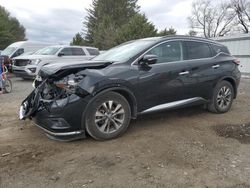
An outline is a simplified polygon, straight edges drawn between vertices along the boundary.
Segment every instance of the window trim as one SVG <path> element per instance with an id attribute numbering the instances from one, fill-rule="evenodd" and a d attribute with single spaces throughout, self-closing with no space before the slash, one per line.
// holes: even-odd
<path id="1" fill-rule="evenodd" d="M 190 39 L 173 39 L 169 40 L 163 41 L 153 46 L 147 50 L 137 58 L 129 65 L 134 66 L 138 66 L 138 63 L 139 59 L 140 59 L 147 53 L 154 48 L 164 43 L 172 41 L 180 41 L 182 42 L 186 41 L 203 42 L 209 44 L 215 44 L 217 43 L 213 43 L 208 41 L 202 41 Z M 205 60 L 212 59 L 220 55 L 221 54 L 223 54 L 231 56 L 230 54 L 223 52 L 221 52 L 213 56 L 208 58 L 194 59 L 178 61 L 162 63 L 157 64 L 153 64 L 150 66 L 160 65 L 168 63 L 173 63 L 186 61 L 190 61 Z"/>

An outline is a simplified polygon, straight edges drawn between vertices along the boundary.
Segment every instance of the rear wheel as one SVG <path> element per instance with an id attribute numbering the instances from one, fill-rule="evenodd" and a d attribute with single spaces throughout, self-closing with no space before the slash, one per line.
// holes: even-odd
<path id="1" fill-rule="evenodd" d="M 4 82 L 4 89 L 5 93 L 10 93 L 12 90 L 12 83 L 10 79 L 6 79 Z"/>
<path id="2" fill-rule="evenodd" d="M 86 129 L 90 136 L 97 140 L 103 140 L 112 139 L 117 137 L 121 135 L 126 131 L 130 121 L 131 116 L 131 112 L 129 104 L 125 98 L 121 95 L 115 92 L 108 92 L 100 95 L 97 95 L 95 99 L 90 103 L 86 111 L 85 122 Z"/>
<path id="3" fill-rule="evenodd" d="M 230 110 L 234 97 L 234 90 L 232 84 L 227 81 L 220 81 L 216 86 L 213 92 L 213 96 L 210 103 L 208 105 L 208 110 L 214 113 L 224 113 Z"/>

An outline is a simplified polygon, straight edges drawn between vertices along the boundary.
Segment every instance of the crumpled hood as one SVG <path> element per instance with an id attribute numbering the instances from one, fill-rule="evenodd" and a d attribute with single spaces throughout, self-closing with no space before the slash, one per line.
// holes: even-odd
<path id="1" fill-rule="evenodd" d="M 65 72 L 70 71 L 74 72 L 75 71 L 77 72 L 82 70 L 86 68 L 103 68 L 111 64 L 112 64 L 112 62 L 106 61 L 93 61 L 89 60 L 91 61 L 66 61 L 49 64 L 42 67 L 39 73 L 39 75 L 43 77 L 43 78 L 57 76 L 56 74 L 60 72 Z"/>

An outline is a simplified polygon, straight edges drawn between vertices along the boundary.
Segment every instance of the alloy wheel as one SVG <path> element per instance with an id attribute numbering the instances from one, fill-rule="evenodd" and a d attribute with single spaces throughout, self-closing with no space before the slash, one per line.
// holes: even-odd
<path id="1" fill-rule="evenodd" d="M 217 97 L 217 104 L 220 108 L 224 109 L 226 108 L 230 105 L 232 98 L 232 93 L 230 88 L 226 86 L 223 86 L 219 91 Z"/>
<path id="2" fill-rule="evenodd" d="M 112 133 L 116 131 L 123 125 L 125 118 L 125 111 L 121 104 L 117 102 L 110 100 L 103 103 L 102 104 L 97 110 L 95 114 L 95 123 L 98 129 L 103 133 Z"/>

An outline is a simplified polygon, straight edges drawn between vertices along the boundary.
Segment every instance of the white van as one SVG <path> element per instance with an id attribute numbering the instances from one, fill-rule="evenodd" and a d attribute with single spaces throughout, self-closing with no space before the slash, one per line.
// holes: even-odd
<path id="1" fill-rule="evenodd" d="M 10 72 L 12 72 L 12 59 L 16 57 L 21 55 L 21 54 L 30 52 L 34 52 L 45 47 L 52 45 L 54 45 L 55 44 L 39 42 L 29 41 L 20 41 L 18 42 L 13 43 L 6 48 L 1 52 L 1 56 L 4 57 L 4 63 Z"/>
<path id="2" fill-rule="evenodd" d="M 83 61 L 83 62 L 92 58 L 99 54 L 99 52 L 98 48 L 91 47 L 87 46 L 78 46 L 60 45 L 57 45 L 53 46 L 49 46 L 43 49 L 42 49 L 31 55 L 22 55 L 15 58 L 13 58 L 13 64 L 12 66 L 13 72 L 17 77 L 28 78 L 33 78 L 37 75 L 40 70 L 42 66 L 53 63 L 58 63 L 67 61 L 69 64 L 73 61 Z"/>
<path id="3" fill-rule="evenodd" d="M 13 58 L 18 56 L 22 54 L 27 52 L 36 51 L 43 48 L 54 44 L 48 43 L 39 42 L 27 41 L 21 41 L 13 43 L 3 50 L 1 53 L 2 56 L 8 56 L 8 58 Z"/>

